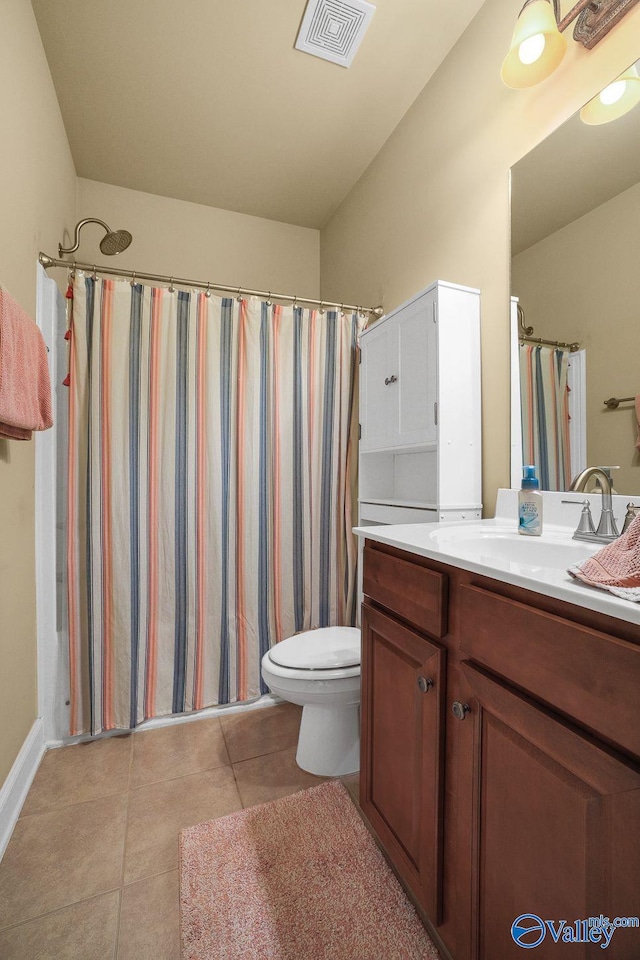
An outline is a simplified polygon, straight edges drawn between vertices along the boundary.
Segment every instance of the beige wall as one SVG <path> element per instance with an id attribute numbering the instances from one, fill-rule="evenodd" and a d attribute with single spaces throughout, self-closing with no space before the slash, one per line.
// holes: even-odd
<path id="1" fill-rule="evenodd" d="M 0 281 L 33 317 L 35 313 L 36 260 L 39 249 L 53 249 L 65 228 L 74 225 L 76 177 L 44 53 L 29 0 L 0 0 L 0 129 L 3 143 L 0 152 Z M 5 778 L 36 716 L 36 668 L 34 546 L 34 443 L 0 441 L 0 785 Z"/>
<path id="2" fill-rule="evenodd" d="M 640 495 L 640 454 L 636 449 L 637 423 L 633 404 L 626 404 L 615 411 L 608 411 L 602 401 L 610 396 L 626 397 L 640 393 L 640 272 L 638 268 L 638 232 L 640 221 L 640 183 L 519 254 L 512 262 L 512 290 L 525 306 L 527 322 L 534 326 L 536 336 L 569 341 L 578 340 L 587 352 L 587 459 L 589 464 L 620 465 L 621 469 L 613 474 L 615 487 L 620 493 Z"/>
<path id="3" fill-rule="evenodd" d="M 98 243 L 104 232 L 91 224 L 84 229 L 77 259 L 197 279 L 208 279 L 312 297 L 319 296 L 319 231 L 77 179 L 29 0 L 0 0 L 0 114 L 5 148 L 0 153 L 0 280 L 31 314 L 35 316 L 35 265 L 40 249 L 55 257 L 59 240 L 72 237 L 75 221 L 85 216 L 99 216 L 115 229 L 123 227 L 134 233 L 134 244 L 116 259 L 99 255 Z M 0 723 L 0 785 L 5 778 L 36 716 L 35 572 L 34 567 L 34 444 L 0 441 Z M 64 272 L 55 270 L 50 274 L 64 284 Z"/>
<path id="4" fill-rule="evenodd" d="M 626 20 L 591 52 L 570 40 L 566 59 L 551 78 L 527 91 L 510 91 L 500 83 L 499 69 L 510 40 L 519 5 L 510 0 L 487 0 L 478 15 L 321 234 L 322 296 L 329 299 L 339 295 L 360 304 L 382 302 L 387 311 L 437 278 L 480 287 L 482 293 L 483 407 L 483 493 L 486 515 L 492 515 L 497 487 L 509 485 L 509 168 L 640 55 L 640 6 L 627 15 Z"/>
<path id="5" fill-rule="evenodd" d="M 319 297 L 319 231 L 105 184 L 80 178 L 78 182 L 78 219 L 92 216 L 103 220 L 113 229 L 128 229 L 133 235 L 133 242 L 127 250 L 115 257 L 104 257 L 99 253 L 98 244 L 105 232 L 97 225 L 87 225 L 82 232 L 77 259 L 197 280 L 206 280 L 315 298 Z"/>

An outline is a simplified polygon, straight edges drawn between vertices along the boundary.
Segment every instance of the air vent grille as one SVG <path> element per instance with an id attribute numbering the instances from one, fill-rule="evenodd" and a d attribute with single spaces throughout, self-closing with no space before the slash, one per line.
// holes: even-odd
<path id="1" fill-rule="evenodd" d="M 375 6 L 367 0 L 309 0 L 295 46 L 295 48 L 346 67 L 350 66 L 375 10 Z"/>

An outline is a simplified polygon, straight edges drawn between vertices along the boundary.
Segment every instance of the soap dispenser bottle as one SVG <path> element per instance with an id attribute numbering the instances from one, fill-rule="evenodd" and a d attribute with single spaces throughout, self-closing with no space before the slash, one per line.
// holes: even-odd
<path id="1" fill-rule="evenodd" d="M 528 536 L 538 536 L 542 534 L 543 511 L 543 503 L 542 496 L 538 491 L 539 485 L 534 465 L 523 466 L 523 477 L 518 497 L 519 505 L 519 533 Z"/>

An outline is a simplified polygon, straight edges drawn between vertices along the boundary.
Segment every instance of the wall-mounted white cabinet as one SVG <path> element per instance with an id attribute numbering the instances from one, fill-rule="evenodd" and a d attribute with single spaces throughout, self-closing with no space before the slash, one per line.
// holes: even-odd
<path id="1" fill-rule="evenodd" d="M 360 523 L 378 523 L 476 519 L 481 513 L 480 291 L 439 280 L 367 329 L 361 336 L 360 401 Z"/>
<path id="2" fill-rule="evenodd" d="M 390 315 L 365 333 L 362 340 L 361 390 L 362 429 L 360 451 L 378 450 L 435 443 L 437 436 L 435 404 L 437 399 L 435 378 L 425 375 L 435 361 L 437 345 L 436 322 L 425 322 L 425 318 L 437 316 L 436 289 L 431 289 L 427 294 L 404 306 L 401 319 L 398 314 Z"/>

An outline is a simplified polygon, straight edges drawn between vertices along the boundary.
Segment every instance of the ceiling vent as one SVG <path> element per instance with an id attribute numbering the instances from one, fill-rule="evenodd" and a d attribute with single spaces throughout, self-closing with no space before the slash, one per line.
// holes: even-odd
<path id="1" fill-rule="evenodd" d="M 364 0 L 309 0 L 302 22 L 296 43 L 295 48 L 345 67 L 350 66 L 376 9 L 374 4 Z"/>

